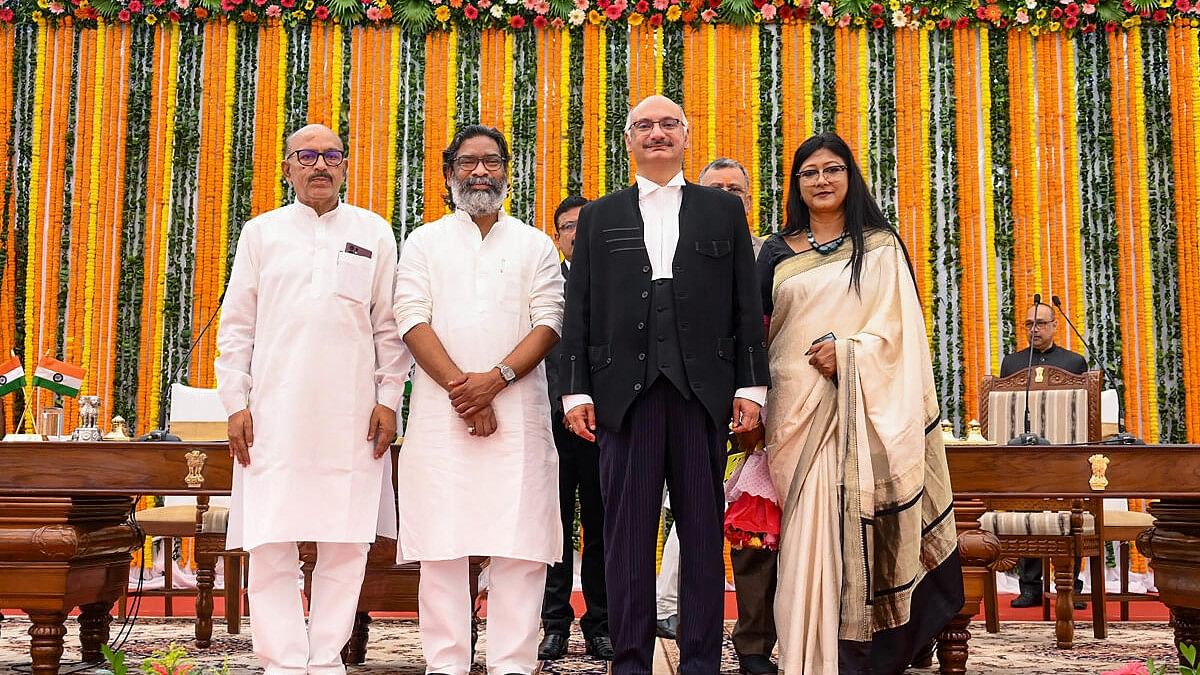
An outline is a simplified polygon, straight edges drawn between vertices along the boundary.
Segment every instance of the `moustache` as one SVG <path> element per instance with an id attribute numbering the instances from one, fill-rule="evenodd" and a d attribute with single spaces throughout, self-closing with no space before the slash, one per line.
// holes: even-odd
<path id="1" fill-rule="evenodd" d="M 308 178 L 309 182 L 318 178 L 324 178 L 332 182 L 333 179 L 331 175 L 326 172 L 322 171 L 322 172 L 315 173 Z"/>
<path id="2" fill-rule="evenodd" d="M 497 191 L 501 186 L 499 181 L 485 176 L 474 176 L 464 180 L 464 185 L 469 187 L 477 185 L 485 185 Z"/>
<path id="3" fill-rule="evenodd" d="M 661 140 L 663 141 L 658 141 L 647 143 L 643 145 L 644 149 L 653 149 L 662 147 L 666 148 L 673 147 L 673 143 L 668 140 Z"/>

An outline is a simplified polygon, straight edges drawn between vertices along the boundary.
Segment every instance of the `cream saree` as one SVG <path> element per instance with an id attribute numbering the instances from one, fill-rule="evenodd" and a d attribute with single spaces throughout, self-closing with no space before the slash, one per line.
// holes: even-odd
<path id="1" fill-rule="evenodd" d="M 887 231 L 868 233 L 859 294 L 850 288 L 849 245 L 826 257 L 811 251 L 786 258 L 774 268 L 769 344 L 771 378 L 766 425 L 769 466 L 783 506 L 776 616 L 781 652 L 781 669 L 789 675 L 848 673 L 901 674 L 912 658 L 962 606 L 962 587 L 950 488 L 925 325 L 916 289 L 898 239 Z M 814 340 L 831 331 L 836 335 L 838 385 L 821 376 L 804 355 Z"/>

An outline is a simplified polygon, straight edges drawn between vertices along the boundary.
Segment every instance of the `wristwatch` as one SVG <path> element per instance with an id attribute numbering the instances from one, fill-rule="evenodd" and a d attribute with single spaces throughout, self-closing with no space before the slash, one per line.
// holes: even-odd
<path id="1" fill-rule="evenodd" d="M 495 366 L 499 371 L 507 386 L 510 385 L 517 380 L 517 374 L 511 367 L 502 363 Z"/>

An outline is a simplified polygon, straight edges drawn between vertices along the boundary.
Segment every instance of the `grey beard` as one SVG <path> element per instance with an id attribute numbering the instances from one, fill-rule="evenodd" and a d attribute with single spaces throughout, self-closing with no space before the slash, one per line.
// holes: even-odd
<path id="1" fill-rule="evenodd" d="M 451 180 L 451 195 L 455 206 L 472 216 L 490 215 L 500 211 L 507 196 L 508 190 L 507 182 L 497 191 L 478 191 L 470 189 L 466 184 Z"/>

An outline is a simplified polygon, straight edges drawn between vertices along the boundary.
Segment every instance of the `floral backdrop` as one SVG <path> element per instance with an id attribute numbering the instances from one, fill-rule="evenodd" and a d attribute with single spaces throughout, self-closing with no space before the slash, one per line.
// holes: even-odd
<path id="1" fill-rule="evenodd" d="M 730 156 L 747 165 L 756 195 L 751 227 L 765 233 L 781 227 L 791 153 L 813 131 L 836 130 L 851 143 L 881 204 L 913 253 L 945 415 L 959 427 L 977 415 L 978 381 L 1024 341 L 1016 331 L 1033 294 L 1058 295 L 1103 362 L 1113 365 L 1130 429 L 1148 440 L 1200 441 L 1198 368 L 1200 326 L 1197 322 L 1200 51 L 1191 0 L 1021 0 L 766 2 L 759 0 L 220 0 L 0 0 L 0 348 L 22 354 L 27 369 L 45 352 L 86 367 L 85 391 L 103 396 L 105 415 L 122 414 L 138 432 L 155 427 L 172 372 L 197 386 L 213 385 L 214 330 L 183 363 L 190 340 L 216 311 L 242 222 L 291 199 L 279 171 L 284 135 L 308 121 L 329 124 L 349 139 L 350 169 L 346 199 L 387 217 L 398 237 L 443 213 L 439 154 L 459 125 L 478 120 L 500 127 L 513 140 L 511 211 L 543 229 L 560 198 L 572 192 L 594 197 L 628 184 L 633 174 L 620 132 L 629 104 L 658 91 L 682 102 L 690 122 L 689 178 L 713 157 Z M 4 400 L 10 421 L 23 396 Z M 1061 343 L 1082 350 L 1063 325 Z"/>

